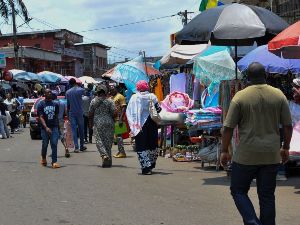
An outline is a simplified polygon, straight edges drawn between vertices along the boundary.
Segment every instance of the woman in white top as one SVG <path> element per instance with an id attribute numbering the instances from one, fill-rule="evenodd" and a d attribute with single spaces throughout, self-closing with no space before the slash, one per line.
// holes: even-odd
<path id="1" fill-rule="evenodd" d="M 7 95 L 7 99 L 4 102 L 7 106 L 9 112 L 11 116 L 12 120 L 9 124 L 11 128 L 11 133 L 13 134 L 15 130 L 15 125 L 17 109 L 17 99 L 16 101 L 13 97 L 12 99 L 12 93 L 8 93 Z"/>
<path id="2" fill-rule="evenodd" d="M 157 98 L 154 94 L 148 92 L 149 86 L 146 81 L 139 81 L 136 86 L 137 86 L 137 93 L 131 97 L 126 111 L 128 120 L 131 130 L 135 137 L 135 143 L 139 161 L 142 170 L 142 174 L 147 175 L 152 175 L 152 169 L 155 168 L 156 162 L 158 155 L 158 130 L 156 122 L 153 121 L 150 116 L 148 100 L 149 98 L 153 99 L 157 113 L 158 112 L 162 111 Z"/>

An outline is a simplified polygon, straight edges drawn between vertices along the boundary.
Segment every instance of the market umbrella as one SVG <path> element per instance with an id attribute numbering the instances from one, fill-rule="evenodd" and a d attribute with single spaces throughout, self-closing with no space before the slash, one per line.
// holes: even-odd
<path id="1" fill-rule="evenodd" d="M 84 76 L 77 78 L 83 83 L 92 83 L 95 84 L 100 82 L 97 81 L 93 78 L 89 76 Z"/>
<path id="2" fill-rule="evenodd" d="M 245 4 L 232 3 L 234 4 L 228 4 L 208 9 L 202 12 L 189 22 L 176 36 L 176 41 L 180 44 L 198 44 L 211 42 L 212 45 L 231 46 L 235 46 L 235 61 L 237 65 L 237 46 L 249 46 L 254 44 L 254 40 L 259 45 L 265 44 L 279 33 L 288 27 L 288 23 L 278 16 L 270 11 L 261 7 L 244 5 Z M 238 72 L 236 64 L 236 77 Z"/>
<path id="3" fill-rule="evenodd" d="M 69 80 L 60 74 L 55 73 L 50 71 L 43 71 L 36 74 L 39 75 L 47 75 L 49 74 L 54 75 L 59 78 L 61 79 L 59 83 L 63 83 L 61 84 L 66 83 L 70 82 L 69 81 Z"/>
<path id="4" fill-rule="evenodd" d="M 115 68 L 113 75 L 111 79 L 117 82 L 121 82 L 125 84 L 128 90 L 129 89 L 135 93 L 137 92 L 136 87 L 137 82 L 143 80 L 149 82 L 148 76 L 145 73 L 143 59 L 142 54 L 134 59 L 128 62 L 121 64 L 120 64 L 116 67 Z M 152 71 L 148 71 L 149 75 Z M 157 69 L 152 68 L 155 70 Z"/>
<path id="5" fill-rule="evenodd" d="M 258 62 L 262 64 L 265 68 L 267 72 L 271 73 L 275 73 L 286 74 L 290 71 L 294 74 L 296 74 L 300 73 L 300 59 L 286 59 L 279 57 L 272 53 L 268 51 L 268 45 L 264 45 L 258 47 L 249 53 L 240 60 L 237 62 L 238 67 L 241 71 L 245 71 L 249 65 L 253 62 Z"/>
<path id="6" fill-rule="evenodd" d="M 2 88 L 6 90 L 11 89 L 11 86 L 8 84 L 4 83 L 0 83 L 0 88 Z"/>
<path id="7" fill-rule="evenodd" d="M 10 72 L 14 75 L 22 72 L 26 72 L 26 71 L 15 69 L 11 69 L 13 70 L 7 70 Z"/>
<path id="8" fill-rule="evenodd" d="M 187 62 L 193 58 L 198 55 L 206 49 L 208 45 L 207 44 L 193 45 L 180 45 L 176 44 L 158 61 L 160 61 L 160 65 L 182 64 L 186 64 Z"/>
<path id="9" fill-rule="evenodd" d="M 300 21 L 298 21 L 280 33 L 268 43 L 268 50 L 273 53 L 280 57 L 282 56 L 283 58 L 290 59 L 300 59 Z"/>
<path id="10" fill-rule="evenodd" d="M 41 83 L 42 81 L 42 80 L 39 76 L 34 73 L 28 72 L 22 72 L 18 73 L 14 75 L 13 76 L 12 82 L 13 81 L 28 82 L 37 83 Z"/>
<path id="11" fill-rule="evenodd" d="M 65 79 L 66 77 L 69 81 L 72 77 L 73 78 L 77 81 L 75 82 L 81 84 L 83 83 L 76 77 L 72 76 L 65 76 Z"/>
<path id="12" fill-rule="evenodd" d="M 147 65 L 147 69 L 149 76 L 150 74 L 154 75 L 158 75 L 163 73 L 159 71 L 153 67 L 149 65 Z M 106 77 L 111 78 L 114 73 L 116 67 L 114 67 L 103 74 L 102 77 Z M 145 68 L 146 68 L 144 64 L 143 65 L 143 69 L 145 72 Z"/>
<path id="13" fill-rule="evenodd" d="M 57 76 L 53 74 L 42 74 L 38 76 L 42 79 L 42 83 L 59 83 L 61 80 L 62 79 Z"/>
<path id="14" fill-rule="evenodd" d="M 209 81 L 216 83 L 218 83 L 222 80 L 230 80 L 235 79 L 235 64 L 227 49 L 226 50 L 220 51 L 219 52 L 201 57 L 201 56 L 195 59 L 194 62 L 193 72 L 195 76 L 200 78 L 200 80 L 204 82 L 208 85 Z M 242 78 L 242 74 L 238 71 L 238 78 Z"/>

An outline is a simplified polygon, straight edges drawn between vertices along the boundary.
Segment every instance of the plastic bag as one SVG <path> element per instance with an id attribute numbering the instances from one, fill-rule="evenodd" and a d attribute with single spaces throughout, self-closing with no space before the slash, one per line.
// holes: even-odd
<path id="1" fill-rule="evenodd" d="M 66 149 L 67 148 L 74 148 L 74 144 L 72 131 L 70 121 L 68 120 L 66 120 L 64 124 L 64 136 L 63 143 Z"/>
<path id="2" fill-rule="evenodd" d="M 214 144 L 211 145 L 202 149 L 198 154 L 202 161 L 209 163 L 214 163 L 217 159 L 217 157 L 218 145 L 214 143 Z"/>

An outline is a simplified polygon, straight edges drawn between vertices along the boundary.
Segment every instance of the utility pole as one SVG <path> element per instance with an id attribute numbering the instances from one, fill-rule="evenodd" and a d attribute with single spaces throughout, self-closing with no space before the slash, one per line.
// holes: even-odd
<path id="1" fill-rule="evenodd" d="M 144 51 L 143 49 L 143 54 L 145 63 L 145 67 L 146 75 L 148 76 L 147 66 L 146 61 L 145 49 Z"/>
<path id="2" fill-rule="evenodd" d="M 182 17 L 182 21 L 184 27 L 185 26 L 188 24 L 188 19 L 187 15 L 195 12 L 188 12 L 186 9 L 184 12 L 180 12 L 176 15 L 178 15 Z"/>
<path id="3" fill-rule="evenodd" d="M 15 18 L 15 8 L 14 3 L 15 2 L 11 1 L 12 12 L 13 28 L 14 41 L 14 45 L 15 61 L 15 65 L 16 69 L 19 69 L 19 65 L 18 50 L 17 36 L 17 32 Z"/>

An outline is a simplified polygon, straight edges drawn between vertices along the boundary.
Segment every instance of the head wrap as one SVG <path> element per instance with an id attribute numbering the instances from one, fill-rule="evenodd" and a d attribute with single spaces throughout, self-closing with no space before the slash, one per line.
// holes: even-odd
<path id="1" fill-rule="evenodd" d="M 144 80 L 139 81 L 136 85 L 137 91 L 142 92 L 144 92 L 148 90 L 149 88 L 148 82 Z"/>
<path id="2" fill-rule="evenodd" d="M 106 96 L 107 92 L 107 87 L 104 85 L 99 85 L 97 88 L 97 92 L 100 92 L 102 89 L 105 93 Z"/>
<path id="3" fill-rule="evenodd" d="M 297 78 L 293 80 L 293 82 L 295 85 L 300 86 L 300 79 L 298 78 Z"/>

